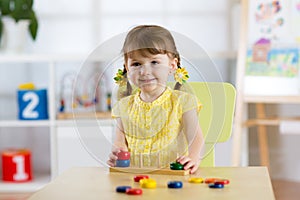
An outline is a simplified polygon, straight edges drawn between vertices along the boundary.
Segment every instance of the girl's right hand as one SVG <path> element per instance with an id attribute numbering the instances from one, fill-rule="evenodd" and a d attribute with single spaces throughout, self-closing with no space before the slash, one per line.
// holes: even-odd
<path id="1" fill-rule="evenodd" d="M 117 148 L 113 148 L 113 149 L 109 156 L 109 161 L 108 159 L 107 164 L 111 167 L 115 167 L 116 165 L 116 161 L 118 158 L 117 154 L 121 151 L 127 151 L 126 149 L 119 147 L 115 147 Z"/>

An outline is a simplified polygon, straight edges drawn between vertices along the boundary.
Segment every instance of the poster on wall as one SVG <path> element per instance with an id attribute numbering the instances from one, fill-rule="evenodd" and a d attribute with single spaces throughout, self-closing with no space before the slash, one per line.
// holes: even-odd
<path id="1" fill-rule="evenodd" d="M 249 1 L 248 34 L 246 62 L 245 79 L 245 94 L 252 95 L 296 95 L 300 94 L 299 66 L 300 40 L 300 0 L 256 0 L 252 1 Z"/>

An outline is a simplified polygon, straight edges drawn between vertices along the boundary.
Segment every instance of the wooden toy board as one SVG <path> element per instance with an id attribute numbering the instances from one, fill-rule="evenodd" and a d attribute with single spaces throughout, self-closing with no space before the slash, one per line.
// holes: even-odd
<path id="1" fill-rule="evenodd" d="M 191 170 L 172 170 L 168 168 L 163 168 L 159 169 L 155 168 L 144 168 L 126 167 L 110 167 L 109 170 L 111 172 L 127 173 L 142 174 L 152 174 L 169 175 L 175 175 L 182 176 L 189 175 L 190 171 Z"/>

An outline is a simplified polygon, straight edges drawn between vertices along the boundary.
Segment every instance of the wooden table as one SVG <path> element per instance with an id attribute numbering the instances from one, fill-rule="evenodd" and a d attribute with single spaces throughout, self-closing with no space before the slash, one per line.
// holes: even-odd
<path id="1" fill-rule="evenodd" d="M 115 187 L 123 185 L 128 185 L 139 188 L 139 184 L 132 181 L 135 174 L 121 173 L 110 173 L 107 168 L 95 167 L 81 167 L 79 168 L 73 168 L 63 173 L 39 191 L 33 194 L 29 199 L 32 200 L 52 200 L 56 199 L 87 200 L 97 200 L 102 199 L 106 200 L 123 199 L 161 199 L 165 200 L 169 199 L 173 200 L 178 199 L 212 199 L 233 200 L 237 199 L 250 200 L 266 200 L 275 199 L 268 171 L 266 167 L 222 167 L 200 168 L 195 175 L 179 176 L 150 174 L 149 176 L 157 181 L 157 189 L 143 189 L 143 194 L 140 196 L 132 196 L 121 193 L 115 193 Z M 207 184 L 192 184 L 187 181 L 192 176 L 225 178 L 230 180 L 230 184 L 221 189 L 210 189 Z M 183 181 L 183 189 L 167 189 L 167 182 L 173 180 L 179 180 Z"/>

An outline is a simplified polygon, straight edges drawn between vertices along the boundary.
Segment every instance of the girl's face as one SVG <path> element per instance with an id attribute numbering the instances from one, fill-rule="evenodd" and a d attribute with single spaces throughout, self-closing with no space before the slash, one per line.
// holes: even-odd
<path id="1" fill-rule="evenodd" d="M 177 64 L 178 60 L 175 58 L 171 58 L 166 54 L 157 54 L 155 55 L 149 54 L 145 56 L 138 52 L 134 52 L 128 59 L 125 65 L 127 70 L 129 80 L 135 85 L 140 88 L 142 93 L 152 94 L 157 92 L 161 94 L 164 90 L 169 76 L 177 68 Z"/>

